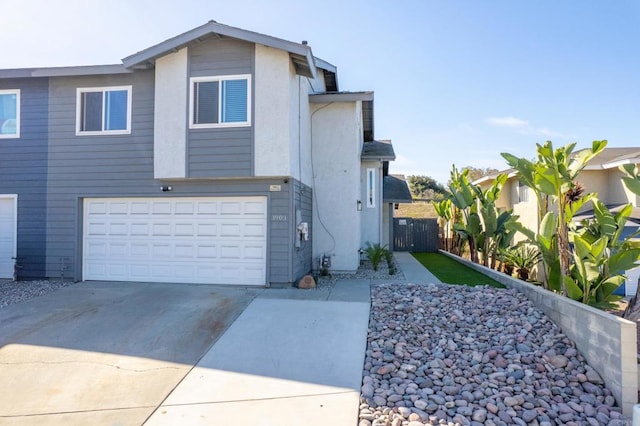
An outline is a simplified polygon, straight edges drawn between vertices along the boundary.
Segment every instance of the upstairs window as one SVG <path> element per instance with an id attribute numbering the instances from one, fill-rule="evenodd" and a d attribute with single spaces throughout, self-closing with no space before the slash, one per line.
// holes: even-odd
<path id="1" fill-rule="evenodd" d="M 130 134 L 131 110 L 131 86 L 120 86 L 118 87 L 86 88 L 81 88 L 77 89 L 77 102 L 76 135 L 123 134 Z"/>
<path id="2" fill-rule="evenodd" d="M 0 138 L 20 138 L 20 90 L 0 90 Z"/>
<path id="3" fill-rule="evenodd" d="M 518 185 L 517 189 L 518 193 L 518 202 L 529 202 L 529 188 L 520 181 L 518 181 Z"/>
<path id="4" fill-rule="evenodd" d="M 250 125 L 250 110 L 251 102 L 249 93 L 251 85 L 251 75 L 232 75 L 234 76 L 196 77 L 190 79 L 190 128 L 238 127 Z"/>

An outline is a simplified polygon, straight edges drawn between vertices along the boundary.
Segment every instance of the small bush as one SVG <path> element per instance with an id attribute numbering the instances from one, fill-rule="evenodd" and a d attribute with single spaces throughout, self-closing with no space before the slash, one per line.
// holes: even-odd
<path id="1" fill-rule="evenodd" d="M 396 269 L 393 258 L 393 252 L 390 250 L 386 250 L 385 257 L 388 267 L 389 275 L 395 275 L 396 271 Z"/>
<path id="2" fill-rule="evenodd" d="M 367 241 L 367 246 L 365 250 L 367 257 L 372 264 L 373 269 L 376 271 L 378 270 L 378 267 L 383 258 L 387 258 L 387 253 L 390 253 L 386 246 L 382 246 L 379 244 L 372 244 Z"/>

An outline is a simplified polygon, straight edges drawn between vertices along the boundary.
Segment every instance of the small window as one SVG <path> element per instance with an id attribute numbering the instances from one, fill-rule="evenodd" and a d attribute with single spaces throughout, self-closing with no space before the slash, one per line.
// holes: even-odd
<path id="1" fill-rule="evenodd" d="M 375 202 L 375 180 L 376 172 L 375 174 L 376 169 L 372 168 L 367 168 L 367 208 L 374 208 L 376 203 Z"/>
<path id="2" fill-rule="evenodd" d="M 529 188 L 525 185 L 522 182 L 518 181 L 518 202 L 528 202 L 529 200 Z"/>
<path id="3" fill-rule="evenodd" d="M 235 75 L 233 76 L 211 77 L 197 77 L 191 78 L 190 93 L 191 100 L 190 105 L 190 128 L 197 128 L 250 126 L 250 75 Z"/>
<path id="4" fill-rule="evenodd" d="M 131 108 L 131 86 L 122 86 L 120 87 L 88 88 L 81 88 L 77 89 L 77 118 L 76 135 L 115 134 L 130 134 Z"/>
<path id="5" fill-rule="evenodd" d="M 0 138 L 20 138 L 20 90 L 0 90 Z"/>

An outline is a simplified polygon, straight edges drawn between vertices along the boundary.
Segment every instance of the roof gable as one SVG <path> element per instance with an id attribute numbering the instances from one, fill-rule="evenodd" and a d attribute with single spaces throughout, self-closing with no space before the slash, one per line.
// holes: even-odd
<path id="1" fill-rule="evenodd" d="M 207 23 L 122 59 L 123 65 L 127 68 L 145 68 L 153 65 L 156 59 L 170 53 L 178 50 L 190 44 L 210 37 L 221 36 L 234 38 L 286 51 L 289 53 L 297 73 L 304 76 L 316 78 L 317 68 L 326 69 L 331 72 L 336 73 L 336 67 L 322 60 L 316 61 L 309 46 L 254 32 L 218 23 L 213 20 Z"/>

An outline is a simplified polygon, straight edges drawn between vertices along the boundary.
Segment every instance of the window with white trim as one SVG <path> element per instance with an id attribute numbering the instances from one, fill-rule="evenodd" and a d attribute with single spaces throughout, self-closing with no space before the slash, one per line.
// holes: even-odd
<path id="1" fill-rule="evenodd" d="M 376 203 L 375 196 L 375 184 L 376 168 L 367 168 L 367 198 L 366 203 L 368 208 L 374 208 Z"/>
<path id="2" fill-rule="evenodd" d="M 131 94 L 132 86 L 114 86 L 112 87 L 78 88 L 77 95 L 76 135 L 127 134 L 131 133 Z"/>
<path id="3" fill-rule="evenodd" d="M 20 138 L 20 90 L 16 89 L 14 90 L 0 90 L 0 138 Z"/>
<path id="4" fill-rule="evenodd" d="M 190 128 L 240 127 L 250 125 L 251 98 L 250 94 L 251 84 L 251 75 L 232 75 L 225 76 L 191 77 L 190 82 Z"/>
<path id="5" fill-rule="evenodd" d="M 528 202 L 529 200 L 529 188 L 525 184 L 520 181 L 518 181 L 517 191 L 518 193 L 518 202 Z"/>

